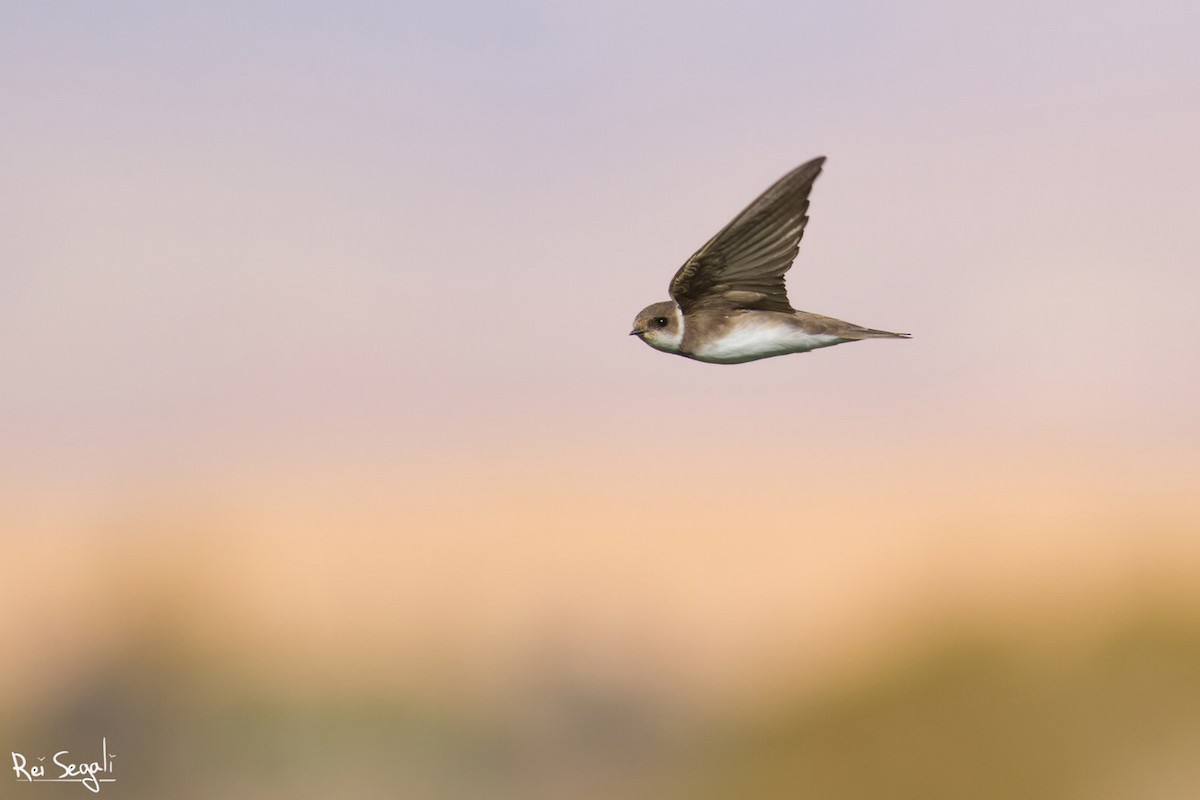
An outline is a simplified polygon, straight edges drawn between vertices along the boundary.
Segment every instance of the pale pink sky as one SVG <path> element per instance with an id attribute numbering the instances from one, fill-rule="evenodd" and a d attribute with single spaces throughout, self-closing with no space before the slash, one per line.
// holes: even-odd
<path id="1" fill-rule="evenodd" d="M 0 290 L 0 427 L 8 459 L 54 471 L 68 464 L 146 467 L 283 446 L 386 451 L 484 439 L 576 441 L 675 437 L 715 425 L 714 443 L 758 435 L 775 447 L 973 434 L 1197 444 L 1200 335 L 1196 325 L 1200 103 L 1200 27 L 1189 5 L 951 4 L 723 7 L 630 3 L 593 9 L 538 3 L 462 4 L 403 11 L 381 3 L 246 9 L 236 4 L 152 8 L 134 5 L 10 9 L 0 37 L 6 123 L 0 129 Z M 916 335 L 911 342 L 877 342 L 723 369 L 659 355 L 624 335 L 634 312 L 664 295 L 670 275 L 694 249 L 784 171 L 819 153 L 831 159 L 814 192 L 811 224 L 790 282 L 796 306 Z"/>

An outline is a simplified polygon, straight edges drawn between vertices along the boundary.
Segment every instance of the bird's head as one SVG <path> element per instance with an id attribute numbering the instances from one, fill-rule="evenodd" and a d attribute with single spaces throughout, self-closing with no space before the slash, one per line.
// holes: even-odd
<path id="1" fill-rule="evenodd" d="M 673 353 L 678 352 L 682 342 L 684 325 L 681 313 L 677 303 L 667 301 L 653 304 L 642 310 L 635 319 L 630 335 L 636 335 L 649 345 L 659 350 Z"/>

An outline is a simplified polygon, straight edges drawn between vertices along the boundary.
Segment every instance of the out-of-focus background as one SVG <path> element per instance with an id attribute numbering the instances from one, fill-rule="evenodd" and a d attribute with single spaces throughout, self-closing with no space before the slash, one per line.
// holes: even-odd
<path id="1" fill-rule="evenodd" d="M 0 14 L 0 752 L 94 760 L 107 740 L 115 797 L 688 798 L 1193 798 L 1200 795 L 1200 238 L 1200 17 L 1190 2 L 840 3 L 237 3 L 7 3 Z M 660 355 L 625 334 L 636 311 L 662 298 L 676 266 L 773 180 L 818 153 L 829 157 L 789 289 L 797 307 L 915 335 L 728 368 Z M 0 797 L 81 797 L 80 785 L 19 783 L 6 762 Z"/>

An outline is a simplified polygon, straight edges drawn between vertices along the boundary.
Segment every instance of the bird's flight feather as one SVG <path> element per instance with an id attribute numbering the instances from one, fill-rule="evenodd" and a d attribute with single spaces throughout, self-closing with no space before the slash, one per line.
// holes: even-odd
<path id="1" fill-rule="evenodd" d="M 700 310 L 754 310 L 789 312 L 794 311 L 787 298 L 784 276 L 794 261 L 807 221 L 808 197 L 815 179 L 820 174 L 825 158 L 819 157 L 802 165 L 780 179 L 695 253 L 678 271 L 671 282 L 670 294 L 685 315 Z"/>

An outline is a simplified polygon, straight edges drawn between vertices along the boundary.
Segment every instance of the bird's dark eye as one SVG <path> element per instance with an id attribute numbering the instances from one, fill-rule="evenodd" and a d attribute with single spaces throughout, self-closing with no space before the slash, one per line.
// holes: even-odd
<path id="1" fill-rule="evenodd" d="M 668 322 L 667 318 L 663 317 L 655 317 L 653 323 L 658 327 L 667 327 Z"/>

